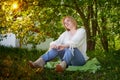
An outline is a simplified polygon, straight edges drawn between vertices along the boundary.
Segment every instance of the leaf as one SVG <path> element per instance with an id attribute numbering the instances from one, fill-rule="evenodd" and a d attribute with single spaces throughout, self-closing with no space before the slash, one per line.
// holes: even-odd
<path id="1" fill-rule="evenodd" d="M 90 60 L 84 65 L 82 66 L 69 66 L 67 70 L 70 71 L 87 71 L 95 73 L 99 68 L 100 70 L 101 65 L 100 67 L 100 64 L 96 58 L 94 58 Z"/>

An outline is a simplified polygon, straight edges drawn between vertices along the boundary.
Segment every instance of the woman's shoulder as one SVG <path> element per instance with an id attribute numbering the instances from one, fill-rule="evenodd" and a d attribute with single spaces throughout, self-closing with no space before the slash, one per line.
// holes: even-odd
<path id="1" fill-rule="evenodd" d="M 64 31 L 60 36 L 64 36 L 68 34 L 68 31 Z"/>
<path id="2" fill-rule="evenodd" d="M 68 32 L 69 31 L 65 31 L 61 34 L 67 34 Z"/>
<path id="3" fill-rule="evenodd" d="M 82 28 L 78 28 L 77 31 L 80 32 L 85 32 L 85 28 L 81 27 Z"/>

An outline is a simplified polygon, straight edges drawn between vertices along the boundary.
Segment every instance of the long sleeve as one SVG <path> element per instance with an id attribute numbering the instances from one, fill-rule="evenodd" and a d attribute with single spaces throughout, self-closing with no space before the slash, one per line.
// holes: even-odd
<path id="1" fill-rule="evenodd" d="M 57 45 L 62 44 L 65 36 L 66 31 L 62 33 L 57 40 L 51 42 L 50 45 L 54 44 Z"/>

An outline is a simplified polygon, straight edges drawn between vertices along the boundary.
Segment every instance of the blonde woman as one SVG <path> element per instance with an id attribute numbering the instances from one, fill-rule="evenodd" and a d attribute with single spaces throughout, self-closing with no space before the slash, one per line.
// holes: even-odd
<path id="1" fill-rule="evenodd" d="M 75 19 L 74 18 L 70 16 L 67 16 L 63 18 L 62 21 L 63 24 L 65 29 L 66 29 L 66 31 L 62 33 L 58 39 L 50 43 L 50 49 L 44 54 L 39 57 L 41 58 L 38 58 L 35 62 L 29 61 L 30 66 L 33 68 L 38 68 L 42 67 L 43 68 L 46 63 L 57 57 L 59 57 L 61 61 L 58 65 L 57 63 L 55 70 L 58 72 L 63 72 L 67 67 L 72 66 L 81 66 L 85 64 L 88 58 L 88 56 L 86 54 L 86 32 L 84 28 L 79 28 L 77 27 L 77 23 Z"/>

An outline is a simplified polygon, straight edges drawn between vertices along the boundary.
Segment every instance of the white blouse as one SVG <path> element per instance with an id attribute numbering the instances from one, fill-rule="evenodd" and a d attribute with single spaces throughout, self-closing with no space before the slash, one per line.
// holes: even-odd
<path id="1" fill-rule="evenodd" d="M 55 44 L 57 45 L 62 44 L 69 45 L 70 50 L 71 49 L 73 56 L 74 54 L 74 49 L 72 48 L 78 48 L 81 52 L 83 55 L 86 61 L 87 59 L 88 61 L 88 56 L 86 54 L 87 47 L 86 40 L 86 32 L 84 28 L 81 28 L 77 29 L 77 31 L 72 38 L 70 35 L 70 32 L 68 31 L 63 32 L 58 39 L 50 43 L 50 45 Z"/>

